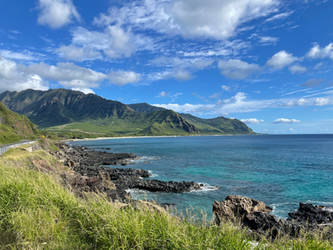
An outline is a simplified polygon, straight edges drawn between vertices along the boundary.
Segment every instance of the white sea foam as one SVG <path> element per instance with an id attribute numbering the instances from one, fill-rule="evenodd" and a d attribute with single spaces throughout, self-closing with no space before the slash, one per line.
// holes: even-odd
<path id="1" fill-rule="evenodd" d="M 209 183 L 198 183 L 203 186 L 202 187 L 200 190 L 193 190 L 190 192 L 204 192 L 215 191 L 219 189 L 217 186 L 213 186 L 208 184 Z"/>
<path id="2" fill-rule="evenodd" d="M 138 158 L 130 160 L 130 161 L 132 164 L 141 163 L 151 163 L 149 162 L 153 161 L 159 160 L 159 157 L 153 156 L 139 156 Z"/>
<path id="3" fill-rule="evenodd" d="M 127 189 L 125 190 L 127 194 L 129 194 L 132 199 L 139 200 L 143 198 L 144 198 L 144 196 L 148 194 L 148 191 L 141 190 L 137 189 Z"/>
<path id="4" fill-rule="evenodd" d="M 311 200 L 307 200 L 306 203 L 309 203 L 317 205 L 327 206 L 332 207 L 333 210 L 333 200 L 332 202 L 318 201 Z"/>
<path id="5" fill-rule="evenodd" d="M 149 170 L 148 171 L 149 173 L 151 178 L 155 178 L 158 177 L 158 174 L 153 173 L 153 171 Z"/>

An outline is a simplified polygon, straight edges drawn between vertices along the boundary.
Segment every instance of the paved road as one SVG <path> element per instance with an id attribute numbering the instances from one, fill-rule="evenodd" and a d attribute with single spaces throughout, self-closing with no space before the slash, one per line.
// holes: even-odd
<path id="1" fill-rule="evenodd" d="M 4 145 L 0 147 L 0 155 L 1 155 L 9 150 L 9 149 L 18 147 L 24 145 L 32 144 L 36 142 L 34 141 L 22 141 L 22 142 L 11 144 Z"/>

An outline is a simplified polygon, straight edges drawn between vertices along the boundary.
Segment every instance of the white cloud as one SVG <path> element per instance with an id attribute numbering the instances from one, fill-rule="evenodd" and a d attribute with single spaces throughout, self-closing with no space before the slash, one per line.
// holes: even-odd
<path id="1" fill-rule="evenodd" d="M 293 63 L 298 60 L 298 58 L 287 52 L 283 50 L 274 55 L 267 61 L 267 65 L 268 65 L 275 69 L 281 69 Z"/>
<path id="2" fill-rule="evenodd" d="M 244 61 L 243 61 L 236 59 L 231 59 L 229 60 L 221 60 L 218 62 L 218 66 L 221 71 L 222 74 L 227 77 L 233 79 L 244 79 L 251 75 L 252 74 L 259 71 L 260 69 L 259 65 L 255 64 L 250 64 Z"/>
<path id="3" fill-rule="evenodd" d="M 288 11 L 290 12 L 285 12 L 273 15 L 273 16 L 267 19 L 266 18 L 266 22 L 270 22 L 278 20 L 284 19 L 288 17 L 295 12 L 291 11 Z"/>
<path id="4" fill-rule="evenodd" d="M 163 68 L 165 70 L 162 72 L 157 72 L 153 73 L 148 77 L 152 80 L 161 80 L 165 79 L 172 78 L 179 80 L 184 81 L 188 80 L 192 78 L 192 72 L 195 71 L 204 69 L 208 67 L 213 64 L 214 60 L 207 58 L 202 57 L 192 58 L 167 57 L 162 56 L 163 57 L 158 57 L 150 60 L 149 64 L 154 66 Z"/>
<path id="5" fill-rule="evenodd" d="M 95 94 L 95 93 L 92 89 L 86 88 L 72 88 L 72 90 L 77 91 L 83 92 L 85 94 Z"/>
<path id="6" fill-rule="evenodd" d="M 7 90 L 14 91 L 20 91 L 25 89 L 46 90 L 48 89 L 48 86 L 39 75 L 32 73 L 28 73 L 24 72 L 20 69 L 22 65 L 19 65 L 15 62 L 11 60 L 6 59 L 0 56 L 0 92 Z"/>
<path id="7" fill-rule="evenodd" d="M 2 57 L 13 60 L 31 61 L 37 60 L 35 59 L 37 58 L 33 56 L 31 52 L 27 51 L 22 52 L 18 52 L 7 50 L 0 50 L 0 57 Z"/>
<path id="8" fill-rule="evenodd" d="M 307 80 L 303 85 L 302 83 L 302 86 L 309 87 L 314 87 L 318 86 L 324 82 L 324 80 L 322 79 L 309 79 L 311 80 Z"/>
<path id="9" fill-rule="evenodd" d="M 103 54 L 106 58 L 115 59 L 120 58 L 129 57 L 138 50 L 149 50 L 154 47 L 151 40 L 149 38 L 138 35 L 134 35 L 129 29 L 125 30 L 120 25 L 112 25 L 105 27 L 104 31 L 91 31 L 82 27 L 78 27 L 72 31 L 72 41 L 70 45 L 60 47 L 55 51 L 58 55 L 67 59 L 78 61 L 101 59 Z"/>
<path id="10" fill-rule="evenodd" d="M 57 49 L 56 48 L 56 53 L 61 57 L 69 60 L 78 61 L 86 61 L 91 60 L 102 59 L 102 56 L 100 52 L 96 50 L 90 48 L 82 47 L 77 47 L 73 45 L 68 45 L 70 46 L 62 46 Z"/>
<path id="11" fill-rule="evenodd" d="M 222 90 L 226 91 L 230 91 L 230 87 L 226 85 L 222 85 L 221 88 Z"/>
<path id="12" fill-rule="evenodd" d="M 171 1 L 149 0 L 144 0 L 136 2 L 132 2 L 120 8 L 114 8 L 110 9 L 108 14 L 101 14 L 100 17 L 95 19 L 95 23 L 101 25 L 108 25 L 115 23 L 127 24 L 139 29 L 154 30 L 160 33 L 164 33 L 178 35 L 185 37 L 203 37 L 217 39 L 226 39 L 232 37 L 237 33 L 237 29 L 244 23 L 269 14 L 275 11 L 275 7 L 279 4 L 279 0 L 209 0 L 205 1 L 199 0 L 179 0 Z"/>
<path id="13" fill-rule="evenodd" d="M 245 113 L 257 111 L 266 109 L 283 108 L 306 106 L 324 106 L 333 105 L 333 96 L 327 97 L 305 98 L 287 98 L 275 99 L 253 100 L 248 99 L 245 93 L 240 92 L 231 98 L 224 101 L 221 101 L 214 104 L 177 104 L 173 103 L 167 104 L 155 104 L 155 105 L 180 112 L 184 112 L 191 113 L 195 115 L 210 115 L 215 116 L 226 115 L 236 113 Z"/>
<path id="14" fill-rule="evenodd" d="M 37 64 L 32 64 L 24 68 L 25 72 L 37 74 L 46 80 L 52 81 L 56 81 L 66 87 L 73 88 L 87 89 L 88 88 L 97 87 L 101 81 L 105 79 L 106 75 L 103 73 L 97 72 L 88 68 L 81 67 L 71 63 L 58 63 L 56 66 L 43 63 Z"/>
<path id="15" fill-rule="evenodd" d="M 247 124 L 259 124 L 264 122 L 264 120 L 255 118 L 250 118 L 246 119 L 241 119 L 241 121 Z"/>
<path id="16" fill-rule="evenodd" d="M 303 73 L 307 71 L 307 68 L 298 64 L 294 64 L 296 65 L 293 65 L 289 67 L 289 71 L 294 74 Z"/>
<path id="17" fill-rule="evenodd" d="M 120 85 L 124 85 L 132 83 L 135 83 L 141 80 L 141 75 L 132 71 L 114 71 L 110 73 L 109 73 L 108 77 L 109 81 L 113 84 Z"/>
<path id="18" fill-rule="evenodd" d="M 293 119 L 283 118 L 279 118 L 275 120 L 274 123 L 277 124 L 285 123 L 287 124 L 300 123 L 300 120 Z"/>
<path id="19" fill-rule="evenodd" d="M 307 57 L 314 58 L 329 58 L 333 60 L 333 43 L 329 43 L 327 46 L 322 48 L 317 44 L 314 45 L 307 54 Z"/>
<path id="20" fill-rule="evenodd" d="M 39 0 L 39 6 L 40 12 L 38 18 L 38 23 L 43 25 L 47 25 L 54 29 L 59 28 L 73 21 L 73 19 L 80 20 L 80 16 L 75 7 L 72 1 L 73 0 Z"/>
<path id="21" fill-rule="evenodd" d="M 190 80 L 192 77 L 191 73 L 189 71 L 181 69 L 182 70 L 178 70 L 174 72 L 174 76 L 173 77 L 178 80 L 183 81 Z"/>
<path id="22" fill-rule="evenodd" d="M 161 56 L 163 57 L 158 57 L 151 60 L 150 63 L 151 64 L 155 66 L 158 66 L 170 68 L 177 68 L 177 69 L 181 68 L 186 69 L 184 68 L 193 69 L 203 69 L 208 67 L 213 64 L 214 60 L 207 58 L 202 57 L 190 58 L 169 57 Z"/>
<path id="23" fill-rule="evenodd" d="M 268 45 L 277 43 L 279 39 L 277 37 L 263 36 L 259 36 L 259 41 L 261 44 Z"/>
<path id="24" fill-rule="evenodd" d="M 164 91 L 161 91 L 158 95 L 158 97 L 164 97 L 168 94 Z"/>
<path id="25" fill-rule="evenodd" d="M 163 72 L 154 72 L 149 74 L 147 78 L 150 81 L 156 81 L 170 79 L 172 78 L 178 80 L 182 81 L 186 81 L 192 78 L 192 74 L 188 70 L 182 69 L 178 69 L 174 68 L 174 69 L 162 71 Z"/>

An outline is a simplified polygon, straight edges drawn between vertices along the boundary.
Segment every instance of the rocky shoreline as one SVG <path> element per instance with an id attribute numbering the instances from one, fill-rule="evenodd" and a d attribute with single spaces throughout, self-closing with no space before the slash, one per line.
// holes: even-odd
<path id="1" fill-rule="evenodd" d="M 288 219 L 281 219 L 271 214 L 272 209 L 263 202 L 243 196 L 227 196 L 225 200 L 221 202 L 215 201 L 213 205 L 213 212 L 215 216 L 215 221 L 217 225 L 227 221 L 239 224 L 253 232 L 274 239 L 279 236 L 283 236 L 287 235 L 293 237 L 297 237 L 302 233 L 308 233 L 319 232 L 326 238 L 332 238 L 333 232 L 333 208 L 308 204 L 300 203 L 298 210 L 290 213 Z"/>
<path id="2" fill-rule="evenodd" d="M 152 175 L 148 171 L 141 169 L 125 168 L 109 167 L 120 165 L 124 166 L 131 163 L 139 157 L 131 153 L 113 153 L 96 151 L 92 151 L 85 147 L 74 147 L 62 143 L 57 145 L 60 150 L 52 154 L 77 174 L 73 176 L 63 175 L 62 177 L 66 184 L 72 187 L 74 191 L 82 192 L 87 191 L 104 192 L 111 200 L 128 201 L 130 198 L 126 190 L 131 189 L 136 189 L 154 192 L 180 193 L 193 191 L 202 189 L 202 184 L 185 181 L 180 182 L 170 181 L 162 181 L 148 178 Z"/>
<path id="3" fill-rule="evenodd" d="M 124 166 L 132 163 L 139 157 L 131 153 L 113 153 L 96 151 L 92 151 L 85 147 L 75 147 L 62 143 L 57 145 L 60 149 L 52 154 L 66 166 L 70 168 L 71 172 L 66 172 L 61 175 L 63 182 L 79 195 L 83 195 L 87 192 L 104 193 L 110 200 L 134 204 L 127 191 L 129 189 L 136 189 L 154 192 L 180 193 L 203 189 L 202 184 L 184 181 L 179 182 L 150 179 L 151 175 L 148 170 L 129 168 L 120 168 L 115 166 L 120 165 Z M 319 232 L 327 238 L 332 238 L 333 232 L 333 208 L 300 203 L 298 210 L 290 213 L 287 219 L 278 218 L 270 213 L 274 210 L 262 202 L 248 197 L 235 195 L 237 196 L 227 196 L 225 200 L 220 202 L 216 200 L 213 204 L 213 213 L 215 217 L 215 223 L 219 225 L 224 222 L 230 222 L 238 224 L 259 236 L 269 237 L 274 240 L 277 236 L 286 236 L 297 237 L 302 233 L 308 233 Z M 163 204 L 167 207 L 171 204 Z"/>

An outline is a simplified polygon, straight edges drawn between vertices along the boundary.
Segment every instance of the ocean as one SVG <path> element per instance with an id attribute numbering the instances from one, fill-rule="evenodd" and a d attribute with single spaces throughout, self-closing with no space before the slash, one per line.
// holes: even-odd
<path id="1" fill-rule="evenodd" d="M 125 167 L 146 169 L 152 172 L 152 178 L 164 180 L 204 182 L 205 189 L 201 191 L 179 194 L 153 193 L 131 190 L 131 195 L 136 199 L 146 199 L 158 202 L 175 204 L 178 213 L 183 213 L 187 210 L 195 214 L 205 213 L 210 217 L 213 200 L 223 201 L 227 195 L 243 195 L 263 201 L 272 207 L 274 215 L 287 218 L 288 212 L 296 210 L 300 201 L 329 206 L 333 206 L 333 135 L 261 135 L 259 136 L 202 136 L 180 137 L 132 138 L 81 141 L 73 142 L 74 145 L 83 145 L 95 150 L 105 150 L 105 148 L 111 148 L 110 152 L 133 152 L 142 158 Z"/>

